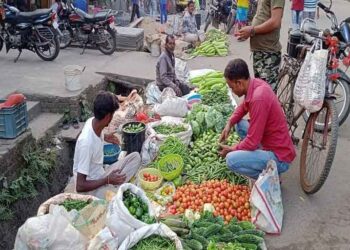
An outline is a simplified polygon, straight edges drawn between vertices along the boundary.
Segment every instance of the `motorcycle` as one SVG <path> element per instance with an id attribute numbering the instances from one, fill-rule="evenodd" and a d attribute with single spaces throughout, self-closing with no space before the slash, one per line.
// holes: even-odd
<path id="1" fill-rule="evenodd" d="M 300 30 L 291 31 L 289 38 L 287 52 L 291 57 L 303 60 L 304 53 L 301 49 L 306 45 L 312 45 L 314 37 L 308 34 L 313 34 L 316 36 L 323 33 L 323 36 L 337 37 L 341 45 L 339 47 L 336 53 L 336 58 L 340 61 L 349 57 L 350 53 L 350 17 L 341 22 L 339 26 L 336 16 L 332 10 L 331 12 L 332 0 L 329 7 L 327 7 L 319 1 L 318 6 L 325 12 L 327 17 L 331 20 L 331 29 L 321 30 L 317 28 L 315 22 L 309 19 L 304 20 Z M 337 73 L 338 77 L 332 81 L 330 93 L 333 93 L 337 100 L 336 106 L 338 114 L 339 125 L 342 125 L 346 120 L 350 112 L 350 79 L 344 71 L 338 68 Z M 304 113 L 304 119 L 307 120 L 310 114 L 307 112 Z M 326 47 L 326 43 L 322 46 Z"/>
<path id="2" fill-rule="evenodd" d="M 59 28 L 62 34 L 60 38 L 60 44 L 61 48 L 65 48 L 69 46 L 72 42 L 78 42 L 83 48 L 82 54 L 83 54 L 88 44 L 98 48 L 103 54 L 109 55 L 113 54 L 116 49 L 116 32 L 112 26 L 114 22 L 114 15 L 115 13 L 111 10 L 105 10 L 98 13 L 94 15 L 90 15 L 83 11 L 74 7 L 71 3 L 71 10 L 64 11 L 62 15 L 59 16 L 60 18 Z"/>
<path id="3" fill-rule="evenodd" d="M 2 15 L 0 19 L 0 52 L 5 44 L 7 54 L 10 49 L 16 49 L 20 52 L 13 62 L 17 62 L 24 48 L 37 54 L 43 61 L 53 61 L 58 56 L 60 49 L 56 28 L 58 27 L 56 20 L 56 14 L 50 9 L 41 9 L 31 12 L 21 12 L 15 7 L 4 4 L 0 6 Z"/>
<path id="4" fill-rule="evenodd" d="M 211 4 L 209 6 L 209 10 L 206 19 L 204 30 L 206 32 L 210 24 L 214 27 L 218 29 L 220 24 L 223 23 L 226 27 L 225 29 L 227 34 L 229 34 L 233 26 L 235 21 L 237 5 L 236 5 L 235 1 L 227 0 L 213 0 Z"/>

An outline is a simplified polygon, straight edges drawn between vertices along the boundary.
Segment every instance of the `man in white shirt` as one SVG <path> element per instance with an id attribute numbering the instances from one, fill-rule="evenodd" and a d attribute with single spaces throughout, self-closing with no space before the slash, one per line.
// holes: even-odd
<path id="1" fill-rule="evenodd" d="M 105 192 L 108 190 L 116 191 L 116 186 L 129 181 L 136 173 L 141 165 L 141 158 L 138 152 L 131 153 L 122 160 L 115 163 L 105 170 L 103 166 L 103 161 L 104 155 L 103 151 L 104 141 L 116 144 L 120 143 L 117 137 L 112 134 L 104 135 L 102 131 L 111 121 L 114 113 L 119 107 L 118 101 L 117 97 L 109 92 L 100 91 L 94 101 L 94 117 L 87 120 L 81 133 L 77 141 L 75 150 L 73 170 L 76 186 L 75 184 L 76 192 L 93 195 L 99 198 L 105 199 Z"/>

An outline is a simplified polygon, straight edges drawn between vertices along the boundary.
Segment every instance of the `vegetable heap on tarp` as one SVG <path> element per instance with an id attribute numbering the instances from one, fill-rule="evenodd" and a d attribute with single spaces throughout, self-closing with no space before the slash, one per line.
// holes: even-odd
<path id="1" fill-rule="evenodd" d="M 206 34 L 206 38 L 204 42 L 194 49 L 193 54 L 195 56 L 209 56 L 207 57 L 214 56 L 227 56 L 229 51 L 229 45 L 227 35 L 223 32 L 217 29 L 211 29 L 213 30 L 209 30 Z"/>

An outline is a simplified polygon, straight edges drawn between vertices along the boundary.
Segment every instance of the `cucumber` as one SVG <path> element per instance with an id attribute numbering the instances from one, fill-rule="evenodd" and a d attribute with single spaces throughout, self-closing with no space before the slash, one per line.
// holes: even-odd
<path id="1" fill-rule="evenodd" d="M 185 239 L 184 241 L 186 245 L 190 248 L 194 250 L 203 250 L 203 248 L 202 244 L 198 241 L 194 239 L 189 240 Z"/>
<path id="2" fill-rule="evenodd" d="M 206 249 L 209 243 L 209 241 L 205 238 L 202 236 L 198 234 L 194 233 L 191 232 L 191 236 L 193 240 L 194 239 L 198 241 L 202 244 L 203 248 Z"/>
<path id="3" fill-rule="evenodd" d="M 171 227 L 169 225 L 169 228 L 179 236 L 183 236 L 189 234 L 190 231 L 187 229 L 183 228 Z"/>
<path id="4" fill-rule="evenodd" d="M 195 227 L 199 227 L 197 228 L 204 227 L 208 227 L 214 224 L 215 223 L 203 221 L 197 221 L 195 222 L 194 222 L 192 226 Z"/>
<path id="5" fill-rule="evenodd" d="M 257 250 L 258 248 L 258 246 L 254 244 L 246 243 L 241 243 L 239 244 L 247 250 Z"/>
<path id="6" fill-rule="evenodd" d="M 233 233 L 226 233 L 219 236 L 219 242 L 233 242 L 235 239 L 235 237 Z"/>
<path id="7" fill-rule="evenodd" d="M 250 234 L 255 235 L 260 237 L 264 237 L 265 235 L 265 233 L 263 231 L 255 229 L 249 229 L 247 230 L 243 230 L 239 232 L 236 233 L 236 235 Z"/>
<path id="8" fill-rule="evenodd" d="M 164 224 L 165 224 L 170 227 L 185 228 L 187 228 L 187 226 L 185 222 L 184 222 L 180 219 L 175 219 L 167 218 L 167 219 L 160 221 Z"/>
<path id="9" fill-rule="evenodd" d="M 235 234 L 243 230 L 242 229 L 240 226 L 234 224 L 230 224 L 227 226 L 227 230 L 228 229 L 233 233 Z"/>
<path id="10" fill-rule="evenodd" d="M 242 222 L 238 222 L 238 225 L 244 230 L 252 229 L 256 229 L 256 226 L 252 223 L 248 221 L 240 221 Z"/>
<path id="11" fill-rule="evenodd" d="M 208 227 L 206 232 L 202 235 L 205 237 L 209 237 L 209 236 L 217 234 L 221 229 L 222 227 L 223 226 L 218 224 L 214 224 Z"/>
<path id="12" fill-rule="evenodd" d="M 235 238 L 238 242 L 243 243 L 249 243 L 258 245 L 264 241 L 263 238 L 260 237 L 255 235 L 249 234 L 243 234 L 245 235 L 240 235 Z"/>

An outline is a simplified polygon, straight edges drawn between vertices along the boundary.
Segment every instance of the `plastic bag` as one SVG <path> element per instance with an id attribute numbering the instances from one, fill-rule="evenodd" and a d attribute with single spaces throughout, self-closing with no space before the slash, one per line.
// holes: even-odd
<path id="1" fill-rule="evenodd" d="M 154 111 L 160 115 L 161 116 L 166 116 L 181 117 L 185 117 L 188 111 L 187 101 L 185 99 L 178 97 L 173 97 L 165 99 L 161 104 L 156 104 L 154 107 Z"/>
<path id="2" fill-rule="evenodd" d="M 304 62 L 301 67 L 299 74 L 297 78 L 294 90 L 294 96 L 297 103 L 306 109 L 311 112 L 315 112 L 321 109 L 323 104 L 325 93 L 326 76 L 327 68 L 328 50 L 318 49 L 322 47 L 322 41 L 318 40 L 307 54 L 305 58 Z"/>
<path id="3" fill-rule="evenodd" d="M 175 242 L 176 248 L 178 250 L 182 250 L 183 248 L 180 240 L 176 234 L 169 227 L 164 224 L 158 223 L 160 224 L 154 224 L 145 226 L 135 231 L 128 236 L 123 242 L 120 246 L 118 250 L 126 250 L 130 249 L 134 246 L 140 241 L 152 235 L 158 235 L 169 238 Z"/>
<path id="4" fill-rule="evenodd" d="M 95 200 L 99 200 L 97 197 L 89 195 L 84 195 L 72 193 L 62 193 L 52 197 L 40 205 L 39 210 L 38 208 L 37 216 L 38 216 L 50 213 L 51 210 L 52 212 L 52 209 L 50 210 L 51 205 L 58 205 L 62 204 L 65 200 L 70 199 L 76 200 L 85 201 L 91 202 Z"/>
<path id="5" fill-rule="evenodd" d="M 161 95 L 162 93 L 156 84 L 155 80 L 154 82 L 149 83 L 147 87 L 145 92 L 146 98 L 146 104 L 152 104 L 161 103 Z"/>
<path id="6" fill-rule="evenodd" d="M 113 236 L 111 231 L 110 231 L 108 227 L 105 227 L 91 240 L 87 249 L 88 250 L 110 250 L 117 249 L 118 247 L 118 238 Z"/>
<path id="7" fill-rule="evenodd" d="M 120 104 L 120 108 L 115 112 L 112 119 L 107 128 L 104 129 L 104 133 L 107 134 L 114 133 L 125 123 L 135 121 L 136 115 L 138 111 L 142 108 L 144 104 L 141 96 L 137 94 L 136 90 L 129 95 L 125 101 Z"/>
<path id="8" fill-rule="evenodd" d="M 142 146 L 141 154 L 142 162 L 142 166 L 145 166 L 151 163 L 157 156 L 159 149 L 159 148 L 157 144 L 156 139 L 154 136 L 149 136 L 145 141 Z"/>
<path id="9" fill-rule="evenodd" d="M 126 207 L 123 202 L 123 194 L 126 190 L 130 190 L 133 193 L 137 195 L 148 205 L 149 215 L 154 217 L 154 211 L 149 200 L 146 195 L 144 191 L 136 186 L 130 183 L 125 183 L 120 186 L 117 194 L 110 203 L 108 208 L 106 224 L 113 234 L 118 236 L 118 240 L 121 242 L 131 233 L 136 230 L 140 228 L 149 225 L 137 219 L 132 215 L 131 215 Z"/>
<path id="10" fill-rule="evenodd" d="M 188 124 L 183 122 L 183 119 L 174 117 L 162 117 L 162 120 L 157 122 L 149 123 L 146 131 L 147 135 L 151 135 L 155 136 L 158 145 L 161 145 L 169 136 L 173 136 L 179 138 L 185 145 L 189 145 L 189 144 L 191 140 L 192 133 L 192 129 L 190 125 Z M 174 134 L 167 135 L 157 134 L 153 128 L 161 124 L 181 124 L 185 126 L 186 127 L 186 131 Z"/>
<path id="11" fill-rule="evenodd" d="M 175 73 L 177 77 L 177 79 L 187 84 L 189 83 L 189 76 L 190 76 L 188 67 L 186 62 L 180 59 L 176 58 L 175 59 Z"/>
<path id="12" fill-rule="evenodd" d="M 79 231 L 72 226 L 70 222 L 66 217 L 59 213 L 55 213 L 53 214 L 48 214 L 36 217 L 29 218 L 19 229 L 16 236 L 15 244 L 14 249 L 18 250 L 61 249 L 74 249 L 81 250 L 85 249 L 88 243 L 88 239 L 82 235 Z"/>
<path id="13" fill-rule="evenodd" d="M 283 220 L 283 208 L 280 185 L 279 177 L 277 167 L 275 161 L 272 160 L 267 163 L 267 167 L 259 176 L 253 187 L 250 198 L 252 217 L 252 222 L 260 229 L 268 233 L 275 234 L 281 233 L 282 226 Z"/>

